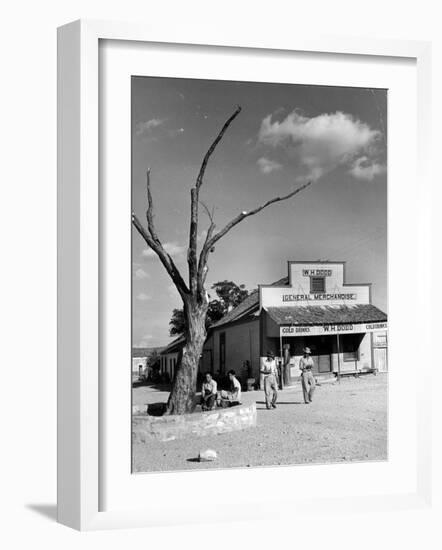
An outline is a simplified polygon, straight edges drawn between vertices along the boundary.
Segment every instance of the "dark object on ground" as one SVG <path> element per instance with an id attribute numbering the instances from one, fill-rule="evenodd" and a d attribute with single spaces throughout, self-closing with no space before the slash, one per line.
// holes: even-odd
<path id="1" fill-rule="evenodd" d="M 353 377 L 357 378 L 362 375 L 372 374 L 376 375 L 377 373 L 376 369 L 374 368 L 370 368 L 372 369 L 367 369 L 359 371 L 357 371 L 341 372 L 338 376 L 338 373 L 335 373 L 335 377 L 340 377 L 340 378 L 353 376 Z"/>
<path id="2" fill-rule="evenodd" d="M 163 416 L 166 410 L 166 403 L 162 402 L 158 402 L 160 403 L 153 403 L 148 405 L 147 407 L 147 411 L 148 415 L 153 416 Z"/>

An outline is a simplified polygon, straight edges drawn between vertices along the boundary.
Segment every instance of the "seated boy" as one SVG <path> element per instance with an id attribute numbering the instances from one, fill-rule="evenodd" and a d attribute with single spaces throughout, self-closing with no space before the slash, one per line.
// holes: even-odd
<path id="1" fill-rule="evenodd" d="M 208 371 L 205 375 L 205 379 L 202 385 L 201 396 L 201 402 L 202 410 L 211 410 L 215 408 L 215 404 L 217 395 L 217 384 L 215 380 L 213 380 L 212 376 Z"/>
<path id="2" fill-rule="evenodd" d="M 232 406 L 241 403 L 241 384 L 237 378 L 234 370 L 230 370 L 228 373 L 230 384 L 230 390 L 228 391 L 222 390 L 220 393 L 221 406 Z"/>

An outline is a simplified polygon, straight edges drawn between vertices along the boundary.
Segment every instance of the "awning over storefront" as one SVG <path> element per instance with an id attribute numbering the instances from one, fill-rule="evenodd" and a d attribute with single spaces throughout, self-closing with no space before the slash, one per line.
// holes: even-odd
<path id="1" fill-rule="evenodd" d="M 269 316 L 280 328 L 280 336 L 308 336 L 372 332 L 387 329 L 387 315 L 373 305 L 367 304 L 360 304 L 349 306 L 308 306 L 286 307 L 271 307 L 265 308 Z"/>

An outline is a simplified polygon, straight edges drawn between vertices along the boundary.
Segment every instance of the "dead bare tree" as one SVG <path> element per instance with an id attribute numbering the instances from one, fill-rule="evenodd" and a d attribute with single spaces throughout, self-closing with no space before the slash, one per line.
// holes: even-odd
<path id="1" fill-rule="evenodd" d="M 307 187 L 311 182 L 306 183 L 281 197 L 276 197 L 249 211 L 243 211 L 217 232 L 212 212 L 200 201 L 199 196 L 208 162 L 216 147 L 231 124 L 241 111 L 242 107 L 238 106 L 227 120 L 204 156 L 195 184 L 191 191 L 191 213 L 189 239 L 187 255 L 188 271 L 188 285 L 184 280 L 173 260 L 163 246 L 156 232 L 154 221 L 153 204 L 149 170 L 146 179 L 147 205 L 147 231 L 134 213 L 132 213 L 133 225 L 150 248 L 156 253 L 176 287 L 182 299 L 186 322 L 185 343 L 179 356 L 172 388 L 167 405 L 167 414 L 183 414 L 192 411 L 195 405 L 196 384 L 198 365 L 206 337 L 205 320 L 209 301 L 207 292 L 204 286 L 208 270 L 208 259 L 216 243 L 238 224 L 248 217 L 253 216 L 271 204 L 289 199 Z M 210 220 L 210 224 L 198 259 L 197 252 L 197 240 L 199 208 L 200 204 L 205 208 Z"/>

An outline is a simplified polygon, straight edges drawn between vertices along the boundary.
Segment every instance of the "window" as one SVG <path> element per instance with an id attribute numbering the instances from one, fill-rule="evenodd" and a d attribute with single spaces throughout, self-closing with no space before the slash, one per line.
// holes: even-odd
<path id="1" fill-rule="evenodd" d="M 359 359 L 358 354 L 358 350 L 351 350 L 353 351 L 344 352 L 343 354 L 343 358 L 344 362 L 352 361 L 356 361 Z"/>
<path id="2" fill-rule="evenodd" d="M 375 346 L 382 347 L 386 347 L 387 345 L 387 334 L 385 333 L 374 333 L 373 338 L 373 342 Z"/>
<path id="3" fill-rule="evenodd" d="M 324 293 L 325 291 L 325 277 L 311 277 L 310 280 L 310 292 L 313 293 Z"/>

